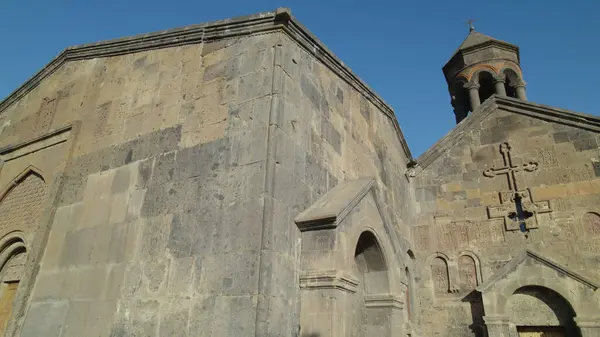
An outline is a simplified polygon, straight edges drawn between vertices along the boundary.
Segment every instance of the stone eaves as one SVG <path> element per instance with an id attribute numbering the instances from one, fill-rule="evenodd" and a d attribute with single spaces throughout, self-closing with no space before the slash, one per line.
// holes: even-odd
<path id="1" fill-rule="evenodd" d="M 315 202 L 305 210 L 296 216 L 294 220 L 300 231 L 312 231 L 337 228 L 365 197 L 371 194 L 378 212 L 381 218 L 386 235 L 391 239 L 394 256 L 398 257 L 404 254 L 400 243 L 402 240 L 399 235 L 389 216 L 389 211 L 381 207 L 381 203 L 378 197 L 376 181 L 374 177 L 362 177 L 357 179 L 341 182 L 324 194 Z"/>
<path id="2" fill-rule="evenodd" d="M 391 120 L 406 156 L 410 160 L 412 156 L 392 108 L 376 94 L 320 41 L 293 16 L 288 8 L 279 8 L 273 11 L 235 18 L 216 21 L 151 33 L 88 44 L 69 47 L 60 54 L 21 86 L 0 102 L 0 114 L 9 106 L 24 96 L 33 89 L 45 78 L 52 74 L 65 63 L 69 61 L 115 56 L 155 49 L 200 43 L 241 36 L 276 31 L 282 31 L 341 78 L 363 95 Z"/>
<path id="3" fill-rule="evenodd" d="M 366 177 L 344 182 L 337 185 L 326 193 L 312 205 L 296 217 L 295 221 L 301 231 L 331 228 L 337 227 L 350 212 L 363 198 L 373 187 L 375 180 L 371 177 Z"/>
<path id="4" fill-rule="evenodd" d="M 568 268 L 557 263 L 531 250 L 527 249 L 509 262 L 485 282 L 477 287 L 476 291 L 483 292 L 491 288 L 497 282 L 502 279 L 507 277 L 508 274 L 516 269 L 518 265 L 524 262 L 526 259 L 531 258 L 542 264 L 547 266 L 585 285 L 595 291 L 599 286 L 588 278 L 573 271 Z"/>
<path id="5" fill-rule="evenodd" d="M 473 129 L 478 127 L 481 121 L 486 118 L 497 109 L 501 108 L 505 111 L 516 113 L 550 122 L 566 125 L 594 132 L 600 132 L 600 118 L 592 115 L 580 113 L 525 101 L 519 99 L 494 95 L 487 100 L 473 113 L 466 118 L 425 152 L 417 158 L 413 176 L 417 175 L 438 159 L 440 156 L 448 151 Z"/>

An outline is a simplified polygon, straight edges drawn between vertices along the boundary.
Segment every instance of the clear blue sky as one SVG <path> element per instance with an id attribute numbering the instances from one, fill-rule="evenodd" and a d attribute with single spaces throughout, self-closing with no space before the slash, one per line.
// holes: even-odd
<path id="1" fill-rule="evenodd" d="M 529 100 L 591 114 L 599 114 L 600 70 L 596 64 L 600 59 L 600 0 L 582 0 L 426 1 L 372 0 L 368 1 L 308 0 L 285 1 L 265 0 L 179 0 L 1 0 L 0 5 L 0 99 L 6 96 L 39 70 L 67 46 L 149 32 L 270 10 L 283 6 L 291 8 L 292 14 L 298 18 L 360 77 L 394 108 L 413 155 L 418 156 L 454 126 L 454 118 L 441 68 L 468 33 L 466 19 L 475 18 L 477 31 L 519 45 Z"/>

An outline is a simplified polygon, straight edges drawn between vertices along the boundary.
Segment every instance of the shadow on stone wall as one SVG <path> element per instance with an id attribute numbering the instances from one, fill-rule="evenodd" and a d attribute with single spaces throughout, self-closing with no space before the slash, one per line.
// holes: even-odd
<path id="1" fill-rule="evenodd" d="M 473 290 L 461 299 L 462 302 L 466 302 L 470 304 L 471 319 L 471 323 L 468 327 L 472 332 L 474 336 L 479 337 L 486 337 L 486 330 L 483 318 L 485 315 L 482 299 L 481 293 L 475 290 Z"/>

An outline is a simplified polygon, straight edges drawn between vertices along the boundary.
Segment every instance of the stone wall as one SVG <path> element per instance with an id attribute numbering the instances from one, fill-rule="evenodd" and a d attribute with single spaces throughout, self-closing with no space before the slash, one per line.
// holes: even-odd
<path id="1" fill-rule="evenodd" d="M 348 75 L 336 70 L 328 60 L 307 51 L 285 36 L 282 40 L 281 60 L 276 58 L 274 90 L 281 98 L 276 107 L 280 111 L 275 118 L 276 126 L 273 130 L 276 144 L 275 153 L 274 202 L 286 211 L 272 221 L 285 223 L 286 219 L 293 219 L 317 200 L 326 192 L 341 182 L 367 176 L 376 178 L 377 194 L 384 215 L 404 241 L 397 243 L 402 249 L 384 252 L 390 258 L 405 261 L 409 234 L 414 211 L 410 206 L 412 202 L 407 180 L 404 173 L 409 154 L 392 111 L 376 97 L 366 90 L 358 79 L 348 80 Z M 294 236 L 299 239 L 299 231 Z M 303 303 L 307 307 L 313 304 Z M 317 304 L 314 310 L 320 310 Z M 294 255 L 299 258 L 297 250 Z"/>
<path id="2" fill-rule="evenodd" d="M 311 193 L 311 201 L 315 201 L 325 192 L 339 182 L 371 175 L 376 178 L 380 196 L 387 212 L 404 237 L 408 237 L 410 224 L 415 212 L 410 206 L 411 198 L 404 173 L 409 154 L 392 111 L 384 103 L 361 87 L 357 80 L 349 82 L 327 63 L 311 55 L 290 39 L 284 38 L 282 91 L 284 99 L 278 133 L 282 140 L 280 146 L 286 149 L 282 153 L 294 153 L 294 160 L 281 160 L 282 168 L 301 179 Z M 298 162 L 304 165 L 289 166 Z"/>
<path id="3" fill-rule="evenodd" d="M 70 158 L 61 174 L 62 190 L 56 198 L 56 214 L 20 336 L 144 335 L 153 336 L 188 336 L 188 330 L 217 335 L 239 335 L 255 329 L 264 203 L 263 197 L 268 115 L 271 97 L 274 47 L 273 33 L 87 60 L 68 62 L 0 115 L 2 145 L 20 143 L 72 123 L 80 123 L 81 127 L 73 144 Z M 2 180 L 10 176 L 7 169 L 2 171 Z"/>
<path id="4" fill-rule="evenodd" d="M 488 102 L 478 111 L 419 160 L 426 163 L 414 179 L 415 196 L 420 213 L 414 236 L 418 264 L 421 272 L 420 290 L 424 335 L 461 336 L 479 334 L 483 313 L 481 305 L 474 288 L 526 248 L 530 248 L 569 267 L 574 271 L 596 277 L 600 275 L 595 265 L 600 254 L 597 242 L 600 222 L 598 200 L 600 194 L 598 133 L 584 130 L 585 124 L 579 125 L 546 117 L 528 116 L 521 112 Z M 515 211 L 515 204 L 509 200 L 511 193 L 503 193 L 515 190 L 524 191 L 523 206 L 534 214 L 527 220 L 527 238 L 507 215 Z M 503 143 L 508 145 L 513 166 L 521 168 L 514 182 L 505 174 L 484 173 L 487 169 L 504 167 L 501 149 Z M 527 109 L 536 109 L 532 103 Z"/>
<path id="5" fill-rule="evenodd" d="M 80 55 L 96 45 L 75 48 L 78 55 L 56 67 L 51 64 L 36 77 L 0 105 L 0 147 L 45 137 L 67 127 L 73 136 L 58 143 L 66 153 L 45 162 L 54 168 L 55 193 L 48 196 L 50 207 L 44 239 L 38 246 L 44 251 L 30 264 L 35 285 L 18 291 L 31 294 L 27 315 L 16 318 L 11 335 L 81 336 L 87 334 L 186 336 L 191 331 L 217 335 L 237 335 L 251 331 L 260 336 L 288 335 L 299 332 L 299 289 L 300 233 L 292 219 L 339 182 L 364 176 L 374 176 L 381 210 L 403 239 L 396 254 L 402 262 L 414 213 L 404 168 L 410 154 L 391 110 L 308 33 L 301 30 L 286 34 L 271 27 L 281 22 L 290 23 L 289 12 L 282 11 L 248 18 L 259 34 L 217 32 L 227 21 L 204 26 L 208 41 L 161 48 L 145 46 L 145 51 L 125 50 L 117 53 L 109 44 L 96 47 L 110 56 Z M 17 169 L 6 164 L 0 179 L 14 179 Z M 184 32 L 174 41 L 166 31 L 167 45 L 186 40 Z M 113 42 L 139 48 L 135 39 Z M 195 27 L 187 31 L 193 37 Z"/>

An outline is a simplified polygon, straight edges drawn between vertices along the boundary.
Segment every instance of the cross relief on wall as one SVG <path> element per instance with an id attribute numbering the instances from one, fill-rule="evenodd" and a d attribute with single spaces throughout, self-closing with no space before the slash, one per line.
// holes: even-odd
<path id="1" fill-rule="evenodd" d="M 519 230 L 524 233 L 532 229 L 538 228 L 538 214 L 552 212 L 551 206 L 549 201 L 544 201 L 534 202 L 531 197 L 531 194 L 528 188 L 520 190 L 517 184 L 516 174 L 520 172 L 532 172 L 537 170 L 539 166 L 537 162 L 531 161 L 521 165 L 514 165 L 511 156 L 511 146 L 506 142 L 501 144 L 499 150 L 502 156 L 504 165 L 498 168 L 494 167 L 488 169 L 483 172 L 484 177 L 493 178 L 502 175 L 506 175 L 508 183 L 509 190 L 499 192 L 500 200 L 500 205 L 492 206 L 487 206 L 488 215 L 490 219 L 499 218 L 504 218 L 505 230 L 510 231 Z"/>

